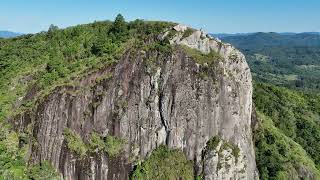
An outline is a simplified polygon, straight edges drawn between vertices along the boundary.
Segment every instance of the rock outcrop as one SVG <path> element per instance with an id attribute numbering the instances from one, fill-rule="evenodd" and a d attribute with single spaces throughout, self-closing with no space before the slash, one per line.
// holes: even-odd
<path id="1" fill-rule="evenodd" d="M 243 55 L 233 47 L 209 36 L 201 31 L 195 31 L 189 36 L 183 38 L 183 34 L 188 28 L 181 25 L 174 28 L 175 34 L 169 41 L 176 50 L 169 54 L 151 51 L 138 51 L 128 50 L 117 64 L 89 75 L 80 81 L 78 86 L 65 86 L 57 88 L 54 92 L 47 96 L 34 112 L 22 114 L 15 119 L 17 129 L 27 128 L 28 124 L 32 125 L 32 135 L 38 143 L 33 145 L 30 157 L 32 162 L 50 161 L 65 179 L 127 179 L 136 162 L 145 158 L 157 147 L 164 144 L 171 148 L 183 150 L 189 160 L 194 161 L 195 175 L 203 175 L 203 179 L 257 179 L 251 128 L 252 86 L 250 70 Z M 70 129 L 80 135 L 85 143 L 90 141 L 90 136 L 94 132 L 104 137 L 111 135 L 122 139 L 125 143 L 119 155 L 112 157 L 105 153 L 89 153 L 84 159 L 78 156 L 68 148 L 64 132 L 66 128 Z M 181 46 L 187 46 L 207 54 L 213 51 L 219 54 L 222 58 L 209 66 L 197 64 L 195 60 L 187 54 Z M 208 151 L 207 146 L 208 141 L 216 135 L 223 139 L 216 148 Z M 237 158 L 229 147 L 222 148 L 223 142 L 227 142 L 238 148 Z"/>

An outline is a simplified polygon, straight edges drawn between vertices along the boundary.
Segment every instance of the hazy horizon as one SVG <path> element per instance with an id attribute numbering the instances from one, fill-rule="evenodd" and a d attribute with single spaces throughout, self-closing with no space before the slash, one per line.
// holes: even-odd
<path id="1" fill-rule="evenodd" d="M 39 0 L 31 0 L 26 3 L 22 3 L 16 0 L 3 0 L 1 5 L 0 20 L 0 30 L 4 30 L 22 33 L 36 33 L 42 31 L 46 31 L 51 24 L 55 24 L 61 28 L 98 21 L 107 20 L 113 20 L 117 13 L 122 13 L 128 22 L 135 19 L 156 20 L 170 21 L 182 23 L 197 28 L 201 28 L 208 32 L 216 34 L 221 33 L 233 34 L 238 33 L 267 32 L 291 32 L 295 33 L 306 32 L 320 32 L 320 23 L 317 19 L 320 15 L 318 10 L 320 6 L 320 2 L 315 0 L 310 0 L 307 2 L 300 0 L 287 0 L 277 1 L 263 0 L 259 1 L 251 0 L 245 0 L 241 1 L 235 0 L 221 1 L 205 0 L 199 3 L 189 0 L 177 0 L 173 2 L 168 0 L 158 1 L 153 2 L 145 0 L 139 0 L 132 2 L 121 2 L 114 0 L 109 1 L 95 0 L 90 1 L 84 0 L 79 0 L 75 3 L 70 0 L 43 1 Z"/>
<path id="2" fill-rule="evenodd" d="M 305 32 L 264 32 L 258 31 L 256 32 L 236 32 L 232 33 L 218 32 L 207 32 L 207 33 L 215 35 L 241 35 L 260 33 L 271 33 L 284 34 L 288 33 L 288 34 L 292 33 L 293 34 L 310 33 L 319 33 L 320 35 L 320 30 L 319 32 L 315 31 Z M 39 33 L 43 31 L 47 31 L 48 30 L 43 30 L 38 32 L 26 33 L 13 31 L 4 29 L 0 29 L 0 32 L 6 32 L 13 33 L 21 35 L 28 34 L 34 34 Z M 63 28 L 65 28 L 72 27 L 70 26 L 66 27 Z M 83 23 L 86 24 L 88 23 Z"/>

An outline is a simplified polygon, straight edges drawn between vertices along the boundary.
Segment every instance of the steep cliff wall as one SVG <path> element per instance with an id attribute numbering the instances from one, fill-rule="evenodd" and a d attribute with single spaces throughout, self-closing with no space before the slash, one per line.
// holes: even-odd
<path id="1" fill-rule="evenodd" d="M 34 112 L 24 113 L 16 117 L 14 121 L 17 129 L 32 127 L 32 135 L 36 143 L 32 143 L 30 162 L 50 161 L 65 179 L 127 179 L 135 164 L 149 156 L 152 151 L 161 145 L 166 145 L 173 149 L 180 149 L 184 152 L 188 159 L 194 161 L 195 175 L 201 176 L 205 179 L 256 179 L 256 170 L 251 128 L 252 86 L 250 70 L 243 55 L 229 44 L 225 44 L 216 39 L 210 37 L 200 31 L 193 31 L 184 38 L 187 27 L 180 25 L 162 35 L 158 39 L 170 38 L 170 43 L 175 49 L 168 54 L 153 50 L 145 51 L 141 49 L 128 49 L 119 62 L 115 65 L 91 74 L 82 79 L 77 86 L 64 86 L 57 88 L 41 102 Z M 68 129 L 81 137 L 83 144 L 90 144 L 93 131 L 103 139 L 109 136 L 119 138 L 124 143 L 120 151 L 113 156 L 109 153 L 86 150 L 80 151 L 85 153 L 81 157 L 77 150 L 70 149 L 70 142 L 64 133 Z M 221 57 L 205 62 L 200 62 L 187 52 L 190 48 L 200 50 L 203 54 L 218 53 Z M 207 144 L 215 137 L 219 137 L 218 143 L 214 147 Z"/>

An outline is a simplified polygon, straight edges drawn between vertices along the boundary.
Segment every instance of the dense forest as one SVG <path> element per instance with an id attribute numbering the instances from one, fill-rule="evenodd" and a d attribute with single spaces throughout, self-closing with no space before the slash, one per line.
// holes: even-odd
<path id="1" fill-rule="evenodd" d="M 223 40 L 233 44 L 237 47 L 245 54 L 253 75 L 255 82 L 253 98 L 257 112 L 258 124 L 254 132 L 254 137 L 256 152 L 257 165 L 259 170 L 260 179 L 297 179 L 302 178 L 297 175 L 303 171 L 303 167 L 312 171 L 319 179 L 320 167 L 320 147 L 318 142 L 320 141 L 320 96 L 319 91 L 320 83 L 319 79 L 320 75 L 320 35 L 315 33 L 289 34 L 288 35 L 275 33 L 255 33 L 251 34 L 222 37 Z"/>
<path id="2" fill-rule="evenodd" d="M 254 34 L 234 36 L 224 37 L 221 39 L 234 45 L 244 53 L 251 68 L 255 80 L 296 89 L 307 91 L 318 91 L 320 87 L 320 81 L 318 77 L 320 76 L 320 34 L 306 33 L 286 35 L 275 33 L 254 33 Z"/>
<path id="3" fill-rule="evenodd" d="M 298 91 L 263 83 L 255 83 L 254 94 L 253 100 L 256 106 L 258 118 L 258 124 L 254 132 L 254 139 L 256 151 L 256 160 L 261 179 L 294 179 L 298 176 L 298 172 L 304 167 L 314 173 L 319 179 L 320 171 L 320 147 L 318 142 L 320 141 L 320 107 L 318 103 L 320 99 L 320 95 Z"/>

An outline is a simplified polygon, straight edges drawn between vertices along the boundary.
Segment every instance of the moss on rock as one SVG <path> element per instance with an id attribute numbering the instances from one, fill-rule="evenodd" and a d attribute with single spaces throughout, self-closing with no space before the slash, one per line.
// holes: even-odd
<path id="1" fill-rule="evenodd" d="M 108 135 L 106 138 L 105 142 L 106 144 L 106 151 L 110 157 L 114 157 L 120 154 L 121 150 L 122 150 L 125 143 L 126 142 L 122 139 L 114 136 Z"/>
<path id="2" fill-rule="evenodd" d="M 67 146 L 73 153 L 77 154 L 80 158 L 84 158 L 86 156 L 88 149 L 86 145 L 83 141 L 80 135 L 68 128 L 66 128 L 63 133 L 67 142 Z"/>
<path id="3" fill-rule="evenodd" d="M 194 31 L 195 33 L 195 30 L 190 28 L 186 28 L 188 29 L 184 31 L 182 37 L 182 39 L 186 38 L 192 35 L 193 33 Z"/>
<path id="4" fill-rule="evenodd" d="M 147 160 L 138 165 L 132 174 L 130 178 L 134 180 L 147 179 L 151 179 L 158 180 L 169 179 L 176 180 L 180 179 L 189 180 L 193 180 L 194 178 L 193 167 L 193 163 L 187 159 L 183 152 L 179 150 L 173 150 L 167 149 L 169 148 L 165 146 L 161 146 L 155 149 Z"/>
<path id="5" fill-rule="evenodd" d="M 196 49 L 191 48 L 186 46 L 182 46 L 187 55 L 191 57 L 198 63 L 202 65 L 206 65 L 205 64 L 209 65 L 209 66 L 214 64 L 214 62 L 223 60 L 223 56 L 222 58 L 217 52 L 212 51 L 208 54 L 205 54 L 200 51 Z"/>

